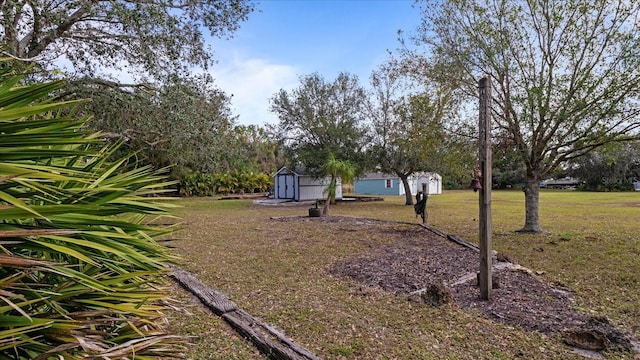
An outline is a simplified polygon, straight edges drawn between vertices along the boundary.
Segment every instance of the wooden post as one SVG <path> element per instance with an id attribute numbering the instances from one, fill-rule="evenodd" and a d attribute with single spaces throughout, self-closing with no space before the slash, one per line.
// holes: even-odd
<path id="1" fill-rule="evenodd" d="M 487 300 L 491 300 L 492 282 L 492 229 L 491 206 L 492 171 L 491 130 L 491 114 L 490 110 L 491 98 L 491 83 L 488 77 L 483 77 L 479 82 L 479 155 L 481 175 L 480 179 L 482 187 L 479 198 L 479 232 L 480 254 L 480 270 L 479 285 L 481 298 Z"/>
<path id="2" fill-rule="evenodd" d="M 424 198 L 425 204 L 424 208 L 423 209 L 422 220 L 424 221 L 421 223 L 426 224 L 427 222 L 427 212 L 426 207 L 427 209 L 427 204 L 428 196 L 426 183 L 425 185 L 423 182 L 422 187 L 422 193 Z"/>

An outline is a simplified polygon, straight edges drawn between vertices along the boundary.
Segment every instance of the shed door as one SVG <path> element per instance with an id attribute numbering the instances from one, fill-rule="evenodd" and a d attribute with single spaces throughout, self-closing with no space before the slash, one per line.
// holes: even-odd
<path id="1" fill-rule="evenodd" d="M 282 199 L 294 199 L 294 175 L 278 175 L 277 194 L 277 198 Z"/>

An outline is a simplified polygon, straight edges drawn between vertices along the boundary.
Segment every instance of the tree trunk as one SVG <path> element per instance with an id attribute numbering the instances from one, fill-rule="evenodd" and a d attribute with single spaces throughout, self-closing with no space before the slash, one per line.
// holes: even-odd
<path id="1" fill-rule="evenodd" d="M 329 207 L 330 204 L 335 204 L 335 200 L 336 190 L 337 183 L 336 176 L 332 174 L 331 179 L 327 187 L 327 196 L 323 209 L 322 213 L 324 217 L 324 215 L 328 215 Z"/>
<path id="2" fill-rule="evenodd" d="M 540 226 L 539 211 L 539 200 L 540 180 L 535 178 L 526 180 L 526 184 L 524 189 L 525 197 L 525 226 L 518 232 L 533 233 L 543 232 Z"/>
<path id="3" fill-rule="evenodd" d="M 324 216 L 328 215 L 329 209 L 329 203 L 331 203 L 327 200 L 324 205 L 322 211 L 322 215 Z"/>
<path id="4" fill-rule="evenodd" d="M 405 200 L 405 205 L 414 205 L 413 199 L 413 195 L 412 195 L 410 186 L 408 180 L 408 175 L 399 175 L 400 178 L 403 184 L 405 192 L 405 196 L 406 202 Z"/>

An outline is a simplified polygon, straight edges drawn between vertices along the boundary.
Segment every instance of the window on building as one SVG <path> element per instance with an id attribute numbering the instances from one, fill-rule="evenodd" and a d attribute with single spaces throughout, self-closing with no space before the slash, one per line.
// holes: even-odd
<path id="1" fill-rule="evenodd" d="M 385 187 L 387 188 L 391 188 L 392 186 L 392 179 L 386 179 L 385 182 Z"/>

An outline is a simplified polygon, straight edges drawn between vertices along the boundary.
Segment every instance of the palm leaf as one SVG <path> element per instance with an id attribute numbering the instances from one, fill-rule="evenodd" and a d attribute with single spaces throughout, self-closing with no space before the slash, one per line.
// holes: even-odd
<path id="1" fill-rule="evenodd" d="M 164 264 L 173 260 L 166 248 L 159 246 L 154 238 L 171 230 L 145 224 L 145 216 L 167 214 L 168 206 L 156 203 L 163 198 L 150 196 L 161 193 L 172 183 L 164 179 L 162 172 L 147 167 L 124 168 L 129 161 L 127 156 L 114 162 L 107 160 L 117 151 L 117 146 L 100 145 L 100 134 L 87 134 L 82 130 L 86 119 L 76 119 L 61 115 L 75 102 L 55 102 L 48 96 L 64 86 L 62 82 L 22 85 L 22 77 L 11 75 L 7 66 L 0 67 L 0 359 L 94 358 L 123 357 L 150 358 L 159 354 L 169 357 L 178 356 L 182 350 L 177 339 L 163 334 L 160 326 L 162 306 L 160 302 L 167 294 L 162 288 Z"/>

